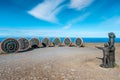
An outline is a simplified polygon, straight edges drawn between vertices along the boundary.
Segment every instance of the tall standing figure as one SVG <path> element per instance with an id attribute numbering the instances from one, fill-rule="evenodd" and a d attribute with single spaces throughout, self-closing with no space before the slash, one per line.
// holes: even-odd
<path id="1" fill-rule="evenodd" d="M 104 62 L 99 66 L 106 68 L 113 68 L 115 65 L 115 44 L 114 46 L 115 40 L 115 34 L 112 32 L 108 33 L 109 40 L 108 43 L 106 43 L 105 42 L 104 47 L 96 47 L 99 49 L 103 50 L 103 56 L 102 61 Z"/>
<path id="2" fill-rule="evenodd" d="M 108 41 L 110 52 L 109 50 L 110 62 L 109 67 L 111 67 L 111 68 L 115 66 L 115 45 L 114 47 L 115 39 L 115 34 L 113 32 L 109 32 L 111 33 L 108 33 L 109 39 L 109 43 Z"/>

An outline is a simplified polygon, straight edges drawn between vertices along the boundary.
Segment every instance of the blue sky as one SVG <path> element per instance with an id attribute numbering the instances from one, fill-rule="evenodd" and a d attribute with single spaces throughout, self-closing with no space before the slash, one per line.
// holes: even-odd
<path id="1" fill-rule="evenodd" d="M 0 37 L 25 37 L 29 36 L 36 37 L 43 37 L 41 36 L 48 37 L 109 37 L 106 35 L 110 32 L 114 32 L 118 38 L 119 36 L 120 38 L 120 0 L 1 0 L 0 3 Z"/>

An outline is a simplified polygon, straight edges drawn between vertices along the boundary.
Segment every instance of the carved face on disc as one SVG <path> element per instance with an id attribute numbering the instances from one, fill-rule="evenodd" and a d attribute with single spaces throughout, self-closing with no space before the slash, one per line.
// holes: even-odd
<path id="1" fill-rule="evenodd" d="M 65 38 L 64 43 L 66 44 L 64 45 L 68 45 L 67 46 L 71 44 L 71 42 L 70 38 Z"/>
<path id="2" fill-rule="evenodd" d="M 30 41 L 30 45 L 32 48 L 36 48 L 39 47 L 40 42 L 39 39 L 35 38 L 32 38 Z"/>
<path id="3" fill-rule="evenodd" d="M 8 38 L 4 40 L 1 44 L 1 48 L 4 52 L 8 53 L 12 53 L 17 52 L 19 48 L 19 44 L 17 40 L 12 38 Z"/>
<path id="4" fill-rule="evenodd" d="M 80 38 L 76 38 L 75 44 L 78 46 L 81 46 L 82 44 L 82 39 Z"/>
<path id="5" fill-rule="evenodd" d="M 20 43 L 20 51 L 27 50 L 29 46 L 29 41 L 25 38 L 21 38 L 17 41 Z"/>
<path id="6" fill-rule="evenodd" d="M 55 45 L 59 45 L 61 42 L 62 41 L 58 38 L 55 38 L 53 42 Z"/>
<path id="7" fill-rule="evenodd" d="M 43 44 L 47 46 L 51 45 L 50 44 L 50 42 L 49 38 L 44 38 L 42 41 Z"/>

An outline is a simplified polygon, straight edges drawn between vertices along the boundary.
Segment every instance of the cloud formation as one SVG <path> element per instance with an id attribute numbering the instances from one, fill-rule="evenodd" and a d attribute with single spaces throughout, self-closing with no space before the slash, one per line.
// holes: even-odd
<path id="1" fill-rule="evenodd" d="M 82 15 L 81 15 L 78 17 L 68 22 L 67 25 L 66 25 L 62 28 L 65 30 L 69 29 L 73 27 L 72 25 L 73 25 L 81 21 L 82 21 L 87 18 L 90 14 L 91 13 L 86 13 Z"/>
<path id="2" fill-rule="evenodd" d="M 29 13 L 29 14 L 39 19 L 40 19 L 50 22 L 57 22 L 58 20 L 59 19 L 55 16 L 64 8 L 62 7 L 66 4 L 64 4 L 60 6 L 60 4 L 64 2 L 66 0 L 47 0 L 43 1 L 43 2 L 39 4 L 31 10 L 27 12 Z M 90 5 L 93 1 L 94 0 L 70 0 L 70 3 L 68 5 L 70 6 L 66 6 L 66 7 L 74 9 L 80 10 Z"/>
<path id="3" fill-rule="evenodd" d="M 72 24 L 68 24 L 64 26 L 63 29 L 66 30 L 71 28 Z"/>
<path id="4" fill-rule="evenodd" d="M 80 10 L 90 5 L 94 0 L 71 0 L 69 7 L 73 9 Z"/>
<path id="5" fill-rule="evenodd" d="M 35 17 L 39 19 L 45 20 L 51 22 L 57 22 L 57 18 L 56 17 L 57 13 L 61 10 L 61 7 L 57 7 L 65 0 L 45 0 L 45 1 L 39 4 L 34 8 L 32 10 L 28 11 L 28 13 Z"/>

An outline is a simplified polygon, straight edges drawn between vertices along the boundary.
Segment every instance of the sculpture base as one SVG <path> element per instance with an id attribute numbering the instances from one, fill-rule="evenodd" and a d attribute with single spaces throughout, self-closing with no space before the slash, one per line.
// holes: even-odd
<path id="1" fill-rule="evenodd" d="M 108 65 L 101 64 L 100 67 L 106 68 L 110 68 L 109 67 Z"/>
<path id="2" fill-rule="evenodd" d="M 112 66 L 101 64 L 100 67 L 107 68 L 114 68 L 114 66 Z"/>

